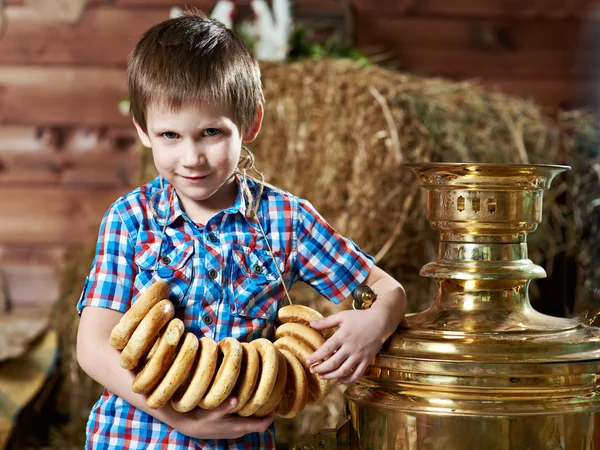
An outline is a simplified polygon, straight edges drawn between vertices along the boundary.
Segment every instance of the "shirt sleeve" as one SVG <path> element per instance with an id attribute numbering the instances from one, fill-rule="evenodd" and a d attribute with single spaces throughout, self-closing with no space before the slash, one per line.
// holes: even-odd
<path id="1" fill-rule="evenodd" d="M 349 296 L 367 277 L 374 263 L 374 259 L 359 248 L 352 240 L 341 235 L 316 211 L 310 202 L 301 199 L 299 203 L 296 231 L 297 243 L 297 257 L 295 261 L 295 269 L 299 279 L 309 284 L 322 295 L 337 304 Z"/>
<path id="2" fill-rule="evenodd" d="M 107 308 L 123 312 L 127 310 L 132 297 L 134 254 L 133 244 L 128 231 L 118 211 L 117 206 L 113 205 L 107 212 L 101 222 L 95 255 L 90 272 L 85 281 L 82 293 L 77 305 L 79 315 L 85 306 L 93 306 Z"/>

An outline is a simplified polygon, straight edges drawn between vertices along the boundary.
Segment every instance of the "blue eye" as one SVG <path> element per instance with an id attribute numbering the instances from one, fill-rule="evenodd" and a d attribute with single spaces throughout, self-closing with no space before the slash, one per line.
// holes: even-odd
<path id="1" fill-rule="evenodd" d="M 173 132 L 165 132 L 160 134 L 162 135 L 161 136 L 165 138 L 167 140 L 174 140 L 178 138 L 179 136 L 177 133 Z"/>
<path id="2" fill-rule="evenodd" d="M 220 132 L 221 131 L 215 128 L 209 128 L 204 131 L 204 135 L 207 136 L 212 137 L 218 135 Z"/>

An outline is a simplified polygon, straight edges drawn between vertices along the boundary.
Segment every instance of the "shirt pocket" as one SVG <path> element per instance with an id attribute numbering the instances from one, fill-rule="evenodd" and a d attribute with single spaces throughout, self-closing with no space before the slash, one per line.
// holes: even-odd
<path id="1" fill-rule="evenodd" d="M 235 243 L 232 249 L 231 280 L 233 303 L 232 301 L 233 314 L 250 318 L 273 319 L 277 311 L 279 290 L 281 286 L 281 278 L 279 273 L 284 274 L 284 267 L 285 255 L 276 252 L 273 256 L 266 250 L 244 247 Z"/>
<path id="2" fill-rule="evenodd" d="M 139 269 L 135 282 L 135 288 L 140 292 L 148 287 L 154 282 L 162 280 L 168 283 L 170 290 L 170 300 L 177 306 L 186 306 L 186 296 L 190 288 L 193 277 L 193 258 L 194 248 L 193 241 L 180 243 L 176 246 L 169 246 L 164 243 L 158 255 L 160 242 L 144 243 L 136 246 L 135 253 L 135 262 Z"/>

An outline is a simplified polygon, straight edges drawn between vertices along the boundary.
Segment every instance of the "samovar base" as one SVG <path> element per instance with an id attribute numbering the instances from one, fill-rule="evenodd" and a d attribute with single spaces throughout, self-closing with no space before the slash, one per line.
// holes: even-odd
<path id="1" fill-rule="evenodd" d="M 346 399 L 349 415 L 351 419 L 348 429 L 348 449 L 357 450 L 523 450 L 594 450 L 595 412 L 591 410 L 568 413 L 509 415 L 494 414 L 460 415 L 450 409 L 444 411 L 444 405 L 433 405 L 429 411 L 415 411 L 408 397 L 404 403 L 396 400 L 393 408 L 386 408 L 375 398 L 371 401 L 365 397 L 363 390 L 357 396 L 359 387 L 353 386 L 346 391 Z"/>

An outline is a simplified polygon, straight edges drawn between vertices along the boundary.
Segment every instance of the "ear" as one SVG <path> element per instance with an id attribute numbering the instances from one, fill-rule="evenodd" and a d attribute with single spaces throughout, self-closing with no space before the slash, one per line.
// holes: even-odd
<path id="1" fill-rule="evenodd" d="M 255 140 L 258 135 L 261 128 L 263 117 L 263 107 L 262 103 L 258 103 L 257 112 L 254 122 L 249 130 L 245 131 L 242 138 L 243 143 L 249 143 Z"/>
<path id="2" fill-rule="evenodd" d="M 133 118 L 133 122 L 136 129 L 139 137 L 142 143 L 145 147 L 150 148 L 152 147 L 150 140 L 147 134 L 141 128 L 139 124 L 136 120 L 137 119 Z"/>

